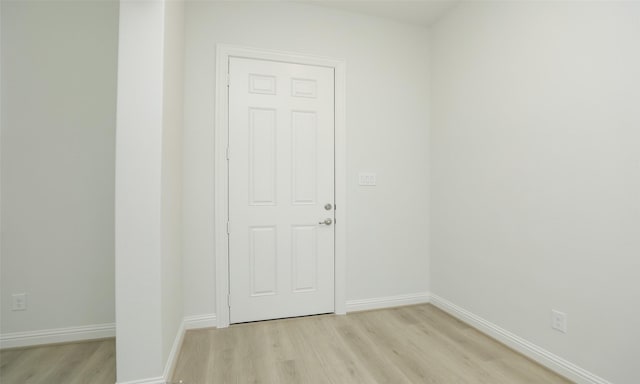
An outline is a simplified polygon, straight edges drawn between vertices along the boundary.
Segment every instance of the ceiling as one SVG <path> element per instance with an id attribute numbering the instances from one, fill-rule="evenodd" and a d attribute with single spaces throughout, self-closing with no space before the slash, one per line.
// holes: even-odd
<path id="1" fill-rule="evenodd" d="M 306 0 L 306 2 L 322 6 L 381 17 L 415 25 L 428 27 L 461 0 L 412 0 L 407 1 L 401 0 L 380 0 L 376 1 L 364 0 L 352 0 L 348 1 L 332 0 Z"/>

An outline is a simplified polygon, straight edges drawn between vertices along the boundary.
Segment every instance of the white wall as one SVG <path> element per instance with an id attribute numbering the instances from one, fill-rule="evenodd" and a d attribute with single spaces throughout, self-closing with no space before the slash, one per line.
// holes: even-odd
<path id="1" fill-rule="evenodd" d="M 116 274 L 117 378 L 119 383 L 141 380 L 163 381 L 171 348 L 176 340 L 183 315 L 181 257 L 181 196 L 182 64 L 183 9 L 181 3 L 161 1 L 123 1 L 120 6 L 116 167 Z"/>
<path id="2" fill-rule="evenodd" d="M 110 323 L 114 322 L 114 158 L 118 9 L 118 2 L 96 2 L 88 4 L 64 2 L 22 2 L 2 1 L 2 79 L 1 176 L 2 180 L 1 305 L 1 334 Z M 11 293 L 27 292 L 27 311 L 11 312 Z"/>
<path id="3" fill-rule="evenodd" d="M 162 360 L 166 362 L 183 318 L 182 263 L 182 147 L 183 107 L 184 15 L 184 2 L 175 0 L 165 3 L 164 60 L 164 87 L 163 94 L 164 100 L 163 113 L 162 198 L 162 289 L 163 351 Z"/>
<path id="4" fill-rule="evenodd" d="M 431 38 L 432 77 L 431 190 L 431 266 L 432 292 L 614 383 L 640 383 L 636 360 L 640 354 L 640 283 L 640 106 L 640 2 L 485 2 L 462 4 L 433 28 Z M 550 329 L 551 308 L 568 313 L 568 334 L 562 334 Z"/>
<path id="5" fill-rule="evenodd" d="M 347 59 L 347 168 L 348 236 L 347 264 L 348 272 L 347 295 L 349 300 L 428 292 L 427 223 L 427 154 L 428 102 L 426 30 L 385 20 L 307 5 L 284 3 L 244 3 L 238 4 L 195 2 L 186 4 L 185 118 L 184 145 L 184 287 L 186 316 L 215 313 L 214 248 L 214 133 L 215 43 L 222 43 Z M 378 172 L 378 187 L 358 187 L 356 178 L 359 171 Z"/>
<path id="6" fill-rule="evenodd" d="M 118 383 L 145 378 L 158 377 L 161 370 L 162 338 L 161 289 L 161 189 L 163 121 L 163 72 L 164 6 L 162 2 L 139 2 L 127 1 L 120 4 L 116 154 L 115 246 L 116 254 L 116 341 L 117 379 Z"/>

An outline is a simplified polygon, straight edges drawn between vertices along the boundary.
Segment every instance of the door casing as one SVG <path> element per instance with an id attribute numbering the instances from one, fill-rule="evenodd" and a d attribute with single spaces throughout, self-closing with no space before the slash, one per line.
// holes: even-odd
<path id="1" fill-rule="evenodd" d="M 215 113 L 215 181 L 214 198 L 215 220 L 215 248 L 216 322 L 218 328 L 229 327 L 229 245 L 227 229 L 229 218 L 228 189 L 229 191 L 227 154 L 229 131 L 228 107 L 229 103 L 228 89 L 229 57 L 236 57 L 330 67 L 335 70 L 335 134 L 334 138 L 335 156 L 335 288 L 335 314 L 346 314 L 346 213 L 347 209 L 346 192 L 346 87 L 345 60 L 303 55 L 287 52 L 250 48 L 219 43 L 216 47 L 216 90 Z"/>

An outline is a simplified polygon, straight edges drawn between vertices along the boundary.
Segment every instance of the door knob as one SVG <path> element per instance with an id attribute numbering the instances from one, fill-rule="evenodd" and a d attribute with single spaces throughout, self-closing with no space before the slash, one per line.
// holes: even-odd
<path id="1" fill-rule="evenodd" d="M 319 224 L 330 225 L 334 222 L 333 221 L 331 218 L 328 218 L 323 221 L 320 221 Z"/>

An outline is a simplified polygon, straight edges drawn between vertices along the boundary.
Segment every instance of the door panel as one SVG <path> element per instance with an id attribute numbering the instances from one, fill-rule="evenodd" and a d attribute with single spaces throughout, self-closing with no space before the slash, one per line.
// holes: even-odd
<path id="1" fill-rule="evenodd" d="M 229 204 L 230 232 L 229 237 L 230 323 L 334 312 L 334 73 L 332 68 L 232 57 L 229 62 L 230 74 L 229 99 Z M 331 209 L 325 210 L 325 204 L 331 204 Z M 331 223 L 323 224 L 327 218 Z"/>
<path id="2" fill-rule="evenodd" d="M 248 151 L 249 161 L 249 205 L 276 205 L 276 199 L 276 109 L 269 109 L 249 108 L 249 147 Z"/>
<path id="3" fill-rule="evenodd" d="M 317 117 L 315 112 L 310 112 L 292 111 L 292 168 L 293 204 L 316 204 L 317 178 Z"/>
<path id="4" fill-rule="evenodd" d="M 250 242 L 249 246 L 250 258 L 251 288 L 251 296 L 275 295 L 277 291 L 277 269 L 275 268 L 277 264 L 277 235 L 275 226 L 269 227 L 254 227 L 250 228 Z"/>
<path id="5" fill-rule="evenodd" d="M 293 226 L 292 229 L 293 283 L 293 292 L 311 292 L 315 290 L 317 286 L 317 226 Z"/>

